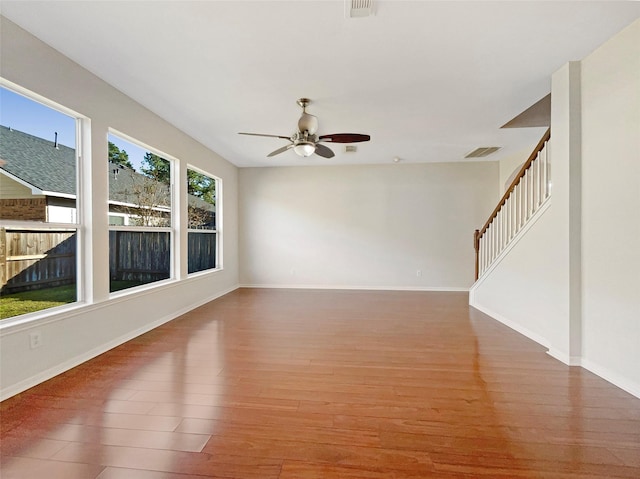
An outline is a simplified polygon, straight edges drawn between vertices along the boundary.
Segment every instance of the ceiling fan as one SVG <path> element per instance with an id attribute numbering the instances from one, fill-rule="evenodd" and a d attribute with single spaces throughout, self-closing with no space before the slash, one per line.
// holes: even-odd
<path id="1" fill-rule="evenodd" d="M 238 134 L 244 135 L 279 138 L 289 140 L 289 144 L 274 151 L 266 156 L 270 157 L 274 156 L 293 148 L 295 153 L 302 157 L 308 157 L 314 153 L 325 158 L 331 158 L 335 156 L 334 152 L 329 148 L 320 142 L 343 143 L 352 143 L 370 141 L 370 135 L 347 133 L 341 133 L 322 135 L 317 136 L 318 124 L 317 117 L 306 112 L 306 108 L 311 101 L 307 98 L 301 98 L 297 100 L 297 104 L 302 108 L 303 112 L 298 122 L 298 130 L 291 136 L 287 136 L 253 133 L 246 133 L 242 132 Z"/>

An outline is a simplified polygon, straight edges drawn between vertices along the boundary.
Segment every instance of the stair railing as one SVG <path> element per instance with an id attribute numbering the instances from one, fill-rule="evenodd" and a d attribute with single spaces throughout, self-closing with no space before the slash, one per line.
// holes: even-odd
<path id="1" fill-rule="evenodd" d="M 478 280 L 487 270 L 519 233 L 525 225 L 550 197 L 551 192 L 549 147 L 550 129 L 548 129 L 530 156 L 519 171 L 485 224 L 480 230 L 475 230 L 474 237 L 475 259 L 475 279 Z"/>

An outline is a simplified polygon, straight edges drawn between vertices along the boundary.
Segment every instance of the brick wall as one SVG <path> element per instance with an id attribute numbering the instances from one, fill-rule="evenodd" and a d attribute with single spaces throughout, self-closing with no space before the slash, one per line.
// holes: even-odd
<path id="1" fill-rule="evenodd" d="M 26 198 L 22 199 L 0 199 L 0 219 L 8 220 L 46 221 L 46 204 L 47 206 L 46 198 Z"/>

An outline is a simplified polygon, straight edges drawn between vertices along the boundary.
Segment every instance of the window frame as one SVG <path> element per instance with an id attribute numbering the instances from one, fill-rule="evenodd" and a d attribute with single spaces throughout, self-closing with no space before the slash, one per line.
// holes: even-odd
<path id="1" fill-rule="evenodd" d="M 8 80 L 0 76 L 0 87 L 68 117 L 75 122 L 75 222 L 51 222 L 24 220 L 10 220 L 0 218 L 0 227 L 7 228 L 47 231 L 75 231 L 75 276 L 76 300 L 73 302 L 11 317 L 0 320 L 0 330 L 13 326 L 45 319 L 60 313 L 73 310 L 87 304 L 87 294 L 91 287 L 92 278 L 87 275 L 85 265 L 88 257 L 86 241 L 89 235 L 85 235 L 86 225 L 86 213 L 90 208 L 91 203 L 84 183 L 89 180 L 89 174 L 90 166 L 86 168 L 84 164 L 85 158 L 91 158 L 90 145 L 82 140 L 90 136 L 90 120 L 85 116 L 69 108 Z"/>
<path id="2" fill-rule="evenodd" d="M 107 130 L 107 145 L 111 136 L 115 136 L 160 157 L 169 162 L 170 176 L 169 190 L 170 196 L 170 226 L 111 225 L 109 221 L 110 212 L 108 204 L 105 214 L 107 218 L 108 232 L 117 231 L 127 231 L 143 233 L 148 232 L 162 232 L 169 233 L 169 250 L 170 254 L 169 265 L 169 277 L 167 278 L 115 291 L 108 291 L 109 298 L 115 298 L 148 290 L 170 283 L 178 281 L 179 261 L 179 233 L 178 214 L 179 206 L 176 201 L 176 178 L 179 170 L 180 160 L 127 134 L 110 127 Z M 112 203 L 109 197 L 107 203 Z M 109 182 L 110 176 L 106 175 Z"/>
<path id="3" fill-rule="evenodd" d="M 185 172 L 184 191 L 185 189 L 184 199 L 187 210 L 186 219 L 187 250 L 185 254 L 186 272 L 187 278 L 198 276 L 223 270 L 222 239 L 223 216 L 222 211 L 222 199 L 223 183 L 221 178 L 191 164 L 187 163 Z M 215 229 L 206 229 L 188 228 L 188 170 L 207 176 L 215 181 Z M 188 234 L 195 233 L 216 234 L 215 257 L 215 267 L 189 273 L 188 270 L 189 259 L 188 252 Z"/>

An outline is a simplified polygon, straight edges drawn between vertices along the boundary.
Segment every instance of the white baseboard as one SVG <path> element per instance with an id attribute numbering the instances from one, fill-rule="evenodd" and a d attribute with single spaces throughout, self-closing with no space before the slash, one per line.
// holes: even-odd
<path id="1" fill-rule="evenodd" d="M 137 329 L 79 355 L 23 380 L 0 391 L 0 402 L 50 379 L 104 353 L 124 343 L 158 327 L 194 309 L 231 292 L 239 288 L 239 284 L 232 287 L 212 295 L 177 311 L 171 313 L 157 320 L 147 324 L 143 327 Z"/>
<path id="2" fill-rule="evenodd" d="M 586 369 L 610 383 L 622 389 L 635 397 L 640 398 L 640 383 L 631 380 L 627 378 L 623 377 L 607 368 L 585 358 L 581 358 L 581 366 Z"/>
<path id="3" fill-rule="evenodd" d="M 241 284 L 240 288 L 286 289 L 304 289 L 309 290 L 313 289 L 334 290 L 364 290 L 387 291 L 420 291 L 463 292 L 468 292 L 470 288 L 464 287 L 426 287 L 404 286 L 376 286 L 368 285 L 364 286 L 344 285 L 313 285 L 307 284 L 303 285 L 299 284 Z"/>
<path id="4" fill-rule="evenodd" d="M 563 352 L 553 348 L 550 348 L 547 352 L 547 354 L 569 366 L 581 366 L 582 360 L 581 356 L 570 356 Z"/>
<path id="5" fill-rule="evenodd" d="M 497 313 L 483 306 L 476 303 L 470 297 L 470 305 L 476 309 L 507 326 L 513 330 L 532 340 L 548 349 L 550 348 L 549 343 L 544 337 Z"/>
<path id="6" fill-rule="evenodd" d="M 545 338 L 494 312 L 489 309 L 473 302 L 473 289 L 470 295 L 470 305 L 494 319 L 504 324 L 510 328 L 548 349 L 547 354 L 567 365 L 582 367 L 588 370 L 606 381 L 636 397 L 640 398 L 640 384 L 621 376 L 613 371 L 594 362 L 579 356 L 571 356 L 561 351 L 550 347 L 548 342 Z"/>

